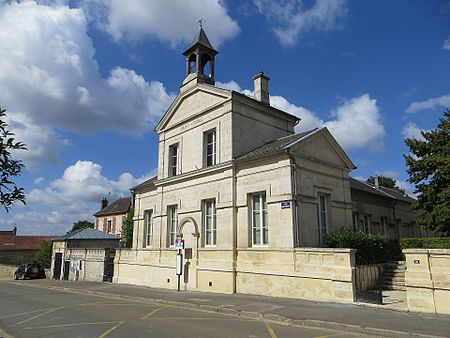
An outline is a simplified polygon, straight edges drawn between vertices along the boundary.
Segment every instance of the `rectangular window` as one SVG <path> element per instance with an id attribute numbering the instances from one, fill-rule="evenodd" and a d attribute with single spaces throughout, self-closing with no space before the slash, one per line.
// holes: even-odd
<path id="1" fill-rule="evenodd" d="M 383 236 L 387 236 L 388 235 L 387 222 L 387 218 L 385 217 L 381 217 L 381 233 Z"/>
<path id="2" fill-rule="evenodd" d="M 203 220 L 204 224 L 204 230 L 205 246 L 216 246 L 216 206 L 215 199 L 210 199 L 203 202 L 203 210 L 204 216 Z"/>
<path id="3" fill-rule="evenodd" d="M 205 162 L 206 166 L 212 166 L 216 164 L 216 133 L 215 129 L 209 131 L 204 133 L 204 144 Z"/>
<path id="4" fill-rule="evenodd" d="M 169 176 L 174 176 L 178 174 L 179 172 L 179 144 L 177 143 L 172 145 L 169 148 Z"/>
<path id="5" fill-rule="evenodd" d="M 251 207 L 252 211 L 252 245 L 268 245 L 268 234 L 267 219 L 266 198 L 265 193 L 252 195 Z"/>
<path id="6" fill-rule="evenodd" d="M 370 215 L 365 215 L 364 218 L 364 231 L 366 234 L 370 234 L 371 233 L 370 226 Z"/>
<path id="7" fill-rule="evenodd" d="M 358 229 L 358 213 L 352 213 L 353 227 L 354 231 L 357 231 Z"/>
<path id="8" fill-rule="evenodd" d="M 153 214 L 152 210 L 147 210 L 144 212 L 145 228 L 146 235 L 145 238 L 145 245 L 146 247 L 150 247 L 152 246 L 153 236 Z"/>
<path id="9" fill-rule="evenodd" d="M 107 222 L 107 232 L 110 233 L 112 228 L 112 222 L 113 221 L 109 220 Z"/>
<path id="10" fill-rule="evenodd" d="M 177 231 L 178 221 L 177 206 L 175 205 L 173 206 L 169 206 L 168 209 L 168 230 L 169 244 L 170 246 L 174 246 L 177 238 Z"/>
<path id="11" fill-rule="evenodd" d="M 328 233 L 328 206 L 327 199 L 325 195 L 318 195 L 318 210 L 319 232 L 319 243 L 323 245 L 323 240 L 324 236 Z"/>

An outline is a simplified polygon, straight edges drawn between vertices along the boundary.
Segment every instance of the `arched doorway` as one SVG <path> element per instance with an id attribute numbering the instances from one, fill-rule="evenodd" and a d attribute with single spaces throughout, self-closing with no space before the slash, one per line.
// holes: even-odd
<path id="1" fill-rule="evenodd" d="M 198 254 L 199 240 L 200 234 L 198 230 L 198 226 L 196 221 L 191 217 L 186 217 L 181 220 L 179 224 L 178 233 L 178 238 L 183 238 L 185 250 L 184 248 L 183 274 L 181 284 L 181 288 L 185 290 L 193 289 L 197 289 L 197 272 L 196 270 L 198 262 Z"/>

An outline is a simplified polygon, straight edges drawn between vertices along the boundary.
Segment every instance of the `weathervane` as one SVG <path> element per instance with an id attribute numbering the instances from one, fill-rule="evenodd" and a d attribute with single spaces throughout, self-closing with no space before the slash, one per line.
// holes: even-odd
<path id="1" fill-rule="evenodd" d="M 198 20 L 199 29 L 202 29 L 204 20 L 202 17 L 200 20 Z"/>

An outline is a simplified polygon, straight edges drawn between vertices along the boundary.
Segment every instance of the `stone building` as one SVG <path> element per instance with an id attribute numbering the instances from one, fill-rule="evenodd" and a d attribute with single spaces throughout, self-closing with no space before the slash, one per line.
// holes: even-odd
<path id="1" fill-rule="evenodd" d="M 176 288 L 175 261 L 177 239 L 184 239 L 182 289 L 230 293 L 236 292 L 311 299 L 351 302 L 354 298 L 354 252 L 349 249 L 335 249 L 321 248 L 324 234 L 352 223 L 352 208 L 349 174 L 355 166 L 326 128 L 312 130 L 298 134 L 293 131 L 300 118 L 270 106 L 269 78 L 262 72 L 254 76 L 254 97 L 215 86 L 215 57 L 217 52 L 208 40 L 204 31 L 201 27 L 192 44 L 183 54 L 186 58 L 186 75 L 178 94 L 156 127 L 159 138 L 158 175 L 132 189 L 135 196 L 134 236 L 132 249 L 121 249 L 116 256 L 114 281 L 170 288 Z"/>
<path id="2" fill-rule="evenodd" d="M 105 198 L 102 199 L 101 204 L 101 210 L 100 210 L 94 214 L 95 219 L 95 223 L 94 228 L 96 229 L 112 235 L 121 236 L 122 232 L 122 225 L 127 213 L 131 206 L 131 200 L 130 196 L 125 198 L 120 198 L 112 203 L 108 205 L 108 200 Z"/>
<path id="3" fill-rule="evenodd" d="M 116 248 L 119 248 L 120 237 L 115 236 L 90 228 L 85 228 L 53 239 L 51 266 L 51 275 L 53 279 L 94 281 L 102 281 L 111 280 L 113 273 L 113 264 Z"/>

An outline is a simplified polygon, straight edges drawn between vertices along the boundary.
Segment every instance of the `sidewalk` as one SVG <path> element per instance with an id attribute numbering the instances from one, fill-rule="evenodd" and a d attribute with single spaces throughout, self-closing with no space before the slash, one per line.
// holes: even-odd
<path id="1" fill-rule="evenodd" d="M 102 296 L 115 297 L 143 302 L 152 302 L 216 312 L 253 318 L 258 318 L 292 325 L 309 326 L 343 330 L 390 337 L 428 337 L 432 336 L 445 337 L 450 337 L 450 316 L 396 311 L 350 304 L 341 304 L 309 301 L 238 294 L 229 295 L 187 291 L 176 292 L 176 290 L 158 289 L 140 286 L 121 284 L 43 280 L 34 280 L 28 286 L 42 287 Z"/>

